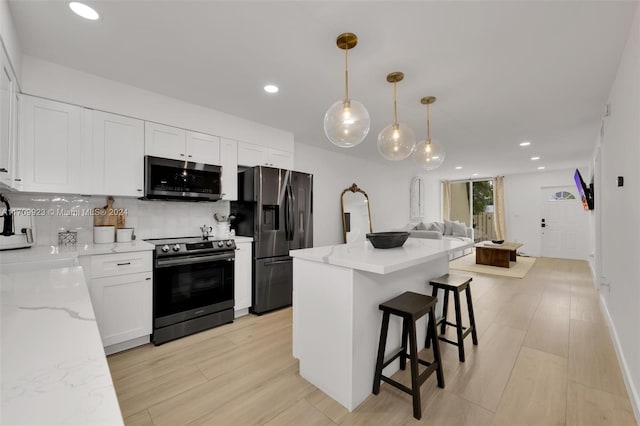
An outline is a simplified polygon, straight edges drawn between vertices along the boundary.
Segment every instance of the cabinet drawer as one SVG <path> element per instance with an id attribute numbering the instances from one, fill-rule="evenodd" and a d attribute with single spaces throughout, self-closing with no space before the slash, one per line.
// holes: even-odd
<path id="1" fill-rule="evenodd" d="M 92 278 L 104 277 L 152 271 L 152 251 L 143 251 L 141 252 L 133 252 L 118 254 L 100 255 L 92 256 L 91 263 L 91 272 Z"/>

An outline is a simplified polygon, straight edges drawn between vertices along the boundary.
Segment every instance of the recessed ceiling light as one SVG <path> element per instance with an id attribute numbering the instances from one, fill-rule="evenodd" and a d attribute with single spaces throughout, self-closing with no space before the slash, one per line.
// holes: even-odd
<path id="1" fill-rule="evenodd" d="M 276 93 L 280 90 L 279 89 L 277 86 L 270 84 L 265 86 L 264 85 L 264 90 L 268 93 L 272 93 L 270 94 Z"/>
<path id="2" fill-rule="evenodd" d="M 458 170 L 462 169 L 464 167 L 460 166 L 456 166 L 455 169 Z"/>
<path id="3" fill-rule="evenodd" d="M 530 158 L 532 159 L 530 160 L 535 161 L 540 160 L 540 157 L 539 156 L 535 156 Z"/>
<path id="4" fill-rule="evenodd" d="M 539 170 L 544 170 L 545 168 L 545 166 L 540 166 L 536 168 Z"/>
<path id="5" fill-rule="evenodd" d="M 525 142 L 521 142 L 519 145 L 523 147 L 530 146 L 531 144 L 531 142 L 527 141 L 523 141 Z"/>
<path id="6" fill-rule="evenodd" d="M 478 173 L 473 173 L 472 176 L 478 176 Z"/>
<path id="7" fill-rule="evenodd" d="M 70 8 L 73 12 L 82 17 L 89 20 L 99 20 L 100 16 L 97 11 L 92 8 L 84 3 L 76 2 L 70 2 L 69 5 Z"/>

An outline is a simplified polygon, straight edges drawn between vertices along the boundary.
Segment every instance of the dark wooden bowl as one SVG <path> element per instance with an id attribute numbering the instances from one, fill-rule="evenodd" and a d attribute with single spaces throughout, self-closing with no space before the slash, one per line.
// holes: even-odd
<path id="1" fill-rule="evenodd" d="M 374 248 L 387 249 L 391 248 L 400 247 L 404 244 L 409 237 L 410 233 L 408 232 L 380 232 L 376 233 L 368 233 L 366 236 L 370 241 Z"/>

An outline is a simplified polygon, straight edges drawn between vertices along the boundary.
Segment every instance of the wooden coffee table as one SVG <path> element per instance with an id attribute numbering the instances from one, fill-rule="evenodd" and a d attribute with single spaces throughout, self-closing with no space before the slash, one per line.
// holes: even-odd
<path id="1" fill-rule="evenodd" d="M 480 243 L 475 246 L 476 252 L 476 264 L 510 268 L 510 261 L 516 261 L 516 250 L 523 245 L 522 243 L 506 242 L 499 245 L 491 243 L 490 241 L 486 241 Z"/>

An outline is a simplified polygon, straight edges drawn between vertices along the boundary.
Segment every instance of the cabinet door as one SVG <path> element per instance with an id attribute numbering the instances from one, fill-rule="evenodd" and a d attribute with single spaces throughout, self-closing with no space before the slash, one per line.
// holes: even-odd
<path id="1" fill-rule="evenodd" d="M 97 322 L 104 347 L 152 334 L 152 272 L 142 273 L 93 279 L 91 283 L 91 295 Z"/>
<path id="2" fill-rule="evenodd" d="M 238 158 L 238 143 L 233 140 L 221 138 L 220 153 L 222 169 L 222 200 L 237 200 L 238 184 L 237 172 Z"/>
<path id="3" fill-rule="evenodd" d="M 14 165 L 14 157 L 16 149 L 16 131 L 17 117 L 16 110 L 17 106 L 16 97 L 16 82 L 7 56 L 0 46 L 0 182 L 9 186 L 13 185 Z"/>
<path id="4" fill-rule="evenodd" d="M 284 169 L 292 170 L 294 165 L 293 157 L 293 153 L 285 151 L 269 148 L 267 161 L 269 166 Z"/>
<path id="5" fill-rule="evenodd" d="M 42 192 L 81 193 L 82 108 L 72 105 L 29 96 L 22 96 L 20 102 L 20 131 L 18 139 L 20 170 L 20 189 L 27 191 Z"/>
<path id="6" fill-rule="evenodd" d="M 84 161 L 83 183 L 88 184 L 88 189 L 83 189 L 83 193 L 128 196 L 143 196 L 144 166 L 144 121 L 105 112 L 87 110 L 89 137 L 85 142 L 86 151 L 84 158 L 89 154 L 90 158 Z"/>
<path id="7" fill-rule="evenodd" d="M 251 167 L 259 165 L 266 165 L 267 152 L 267 148 L 265 147 L 244 142 L 238 142 L 238 164 L 241 165 Z"/>
<path id="8" fill-rule="evenodd" d="M 234 274 L 235 274 L 234 284 L 235 288 L 235 303 L 234 310 L 237 311 L 241 309 L 245 309 L 251 306 L 252 263 L 252 242 L 247 242 L 245 243 L 237 243 Z"/>
<path id="9" fill-rule="evenodd" d="M 186 151 L 188 161 L 207 164 L 220 165 L 220 137 L 190 131 L 186 131 Z"/>
<path id="10" fill-rule="evenodd" d="M 145 122 L 145 147 L 144 151 L 145 155 L 149 155 L 157 157 L 184 160 L 186 159 L 186 133 L 184 129 L 173 127 L 151 122 Z"/>

